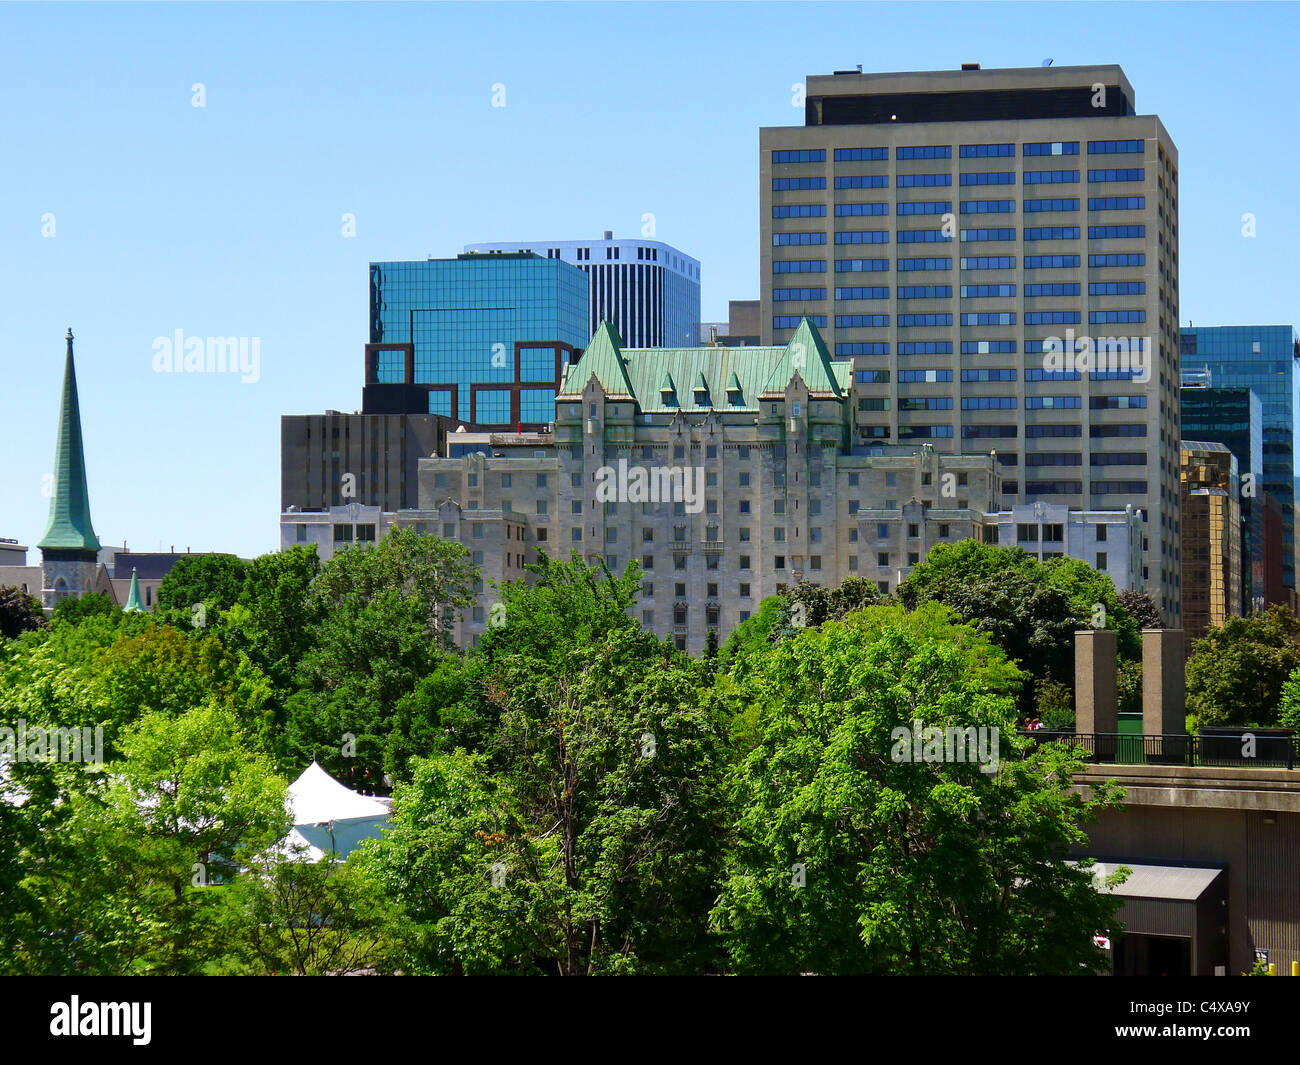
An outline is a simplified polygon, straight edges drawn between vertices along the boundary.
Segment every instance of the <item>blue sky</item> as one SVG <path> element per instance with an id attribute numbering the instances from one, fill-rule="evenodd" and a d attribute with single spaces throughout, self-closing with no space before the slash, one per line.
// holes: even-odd
<path id="1" fill-rule="evenodd" d="M 0 534 L 34 545 L 49 513 L 41 480 L 51 470 L 65 328 L 74 329 L 92 506 L 100 539 L 142 550 L 226 550 L 249 556 L 277 547 L 280 414 L 359 409 L 369 261 L 456 254 L 469 241 L 638 233 L 643 213 L 655 214 L 658 236 L 702 261 L 703 318 L 725 320 L 727 299 L 758 296 L 758 128 L 802 122 L 790 89 L 806 75 L 862 64 L 866 71 L 948 69 L 976 60 L 986 67 L 1121 63 L 1135 89 L 1139 112 L 1160 114 L 1180 150 L 1181 319 L 1207 324 L 1300 322 L 1295 263 L 1300 221 L 1293 195 L 1300 169 L 1294 89 L 1300 10 L 1295 4 L 1090 4 L 474 4 L 0 5 L 0 427 Z M 260 379 L 245 385 L 237 375 L 155 374 L 153 340 L 184 335 L 260 337 Z M 1243 213 L 1257 216 L 1257 237 L 1241 237 Z M 491 106 L 495 83 L 506 86 L 505 108 Z M 342 236 L 344 213 L 356 215 L 356 236 Z M 194 83 L 204 84 L 206 107 L 192 107 Z M 45 215 L 53 214 L 54 236 L 41 235 Z"/>

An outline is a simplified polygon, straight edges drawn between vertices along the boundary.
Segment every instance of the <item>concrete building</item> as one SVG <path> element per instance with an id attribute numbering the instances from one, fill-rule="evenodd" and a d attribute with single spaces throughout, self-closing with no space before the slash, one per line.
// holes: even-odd
<path id="1" fill-rule="evenodd" d="M 1296 573 L 1297 456 L 1300 452 L 1300 338 L 1300 333 L 1291 325 L 1264 326 L 1260 325 L 1197 327 L 1188 324 L 1179 334 L 1182 369 L 1207 374 L 1217 388 L 1250 389 L 1260 397 L 1263 426 L 1263 489 L 1277 501 L 1282 513 L 1284 529 L 1283 562 L 1283 581 L 1289 597 L 1297 590 Z"/>
<path id="2" fill-rule="evenodd" d="M 728 322 L 701 323 L 698 342 L 699 346 L 719 345 L 732 347 L 743 346 L 757 346 L 760 342 L 760 304 L 758 300 L 731 300 L 729 304 L 729 318 Z"/>
<path id="3" fill-rule="evenodd" d="M 379 507 L 351 502 L 346 504 L 315 508 L 301 508 L 291 505 L 282 511 L 280 519 L 280 540 L 281 551 L 297 545 L 315 545 L 318 557 L 326 562 L 340 549 L 355 545 L 372 544 L 383 538 L 396 519 L 396 515 Z"/>
<path id="4" fill-rule="evenodd" d="M 695 654 L 704 650 L 710 629 L 723 639 L 766 598 L 803 579 L 833 587 L 849 576 L 862 577 L 891 593 L 934 545 L 971 537 L 1032 547 L 1044 558 L 1054 553 L 1054 527 L 1061 525 L 1060 548 L 1106 569 L 1121 588 L 1140 586 L 1142 523 L 1136 512 L 1070 514 L 1066 508 L 998 512 L 1000 470 L 994 454 L 948 455 L 925 443 L 886 452 L 853 445 L 850 420 L 858 393 L 847 363 L 832 360 L 814 326 L 806 322 L 787 345 L 750 348 L 625 349 L 608 325 L 599 330 L 564 380 L 553 434 L 449 434 L 448 457 L 419 462 L 419 508 L 398 513 L 394 521 L 464 543 L 485 576 L 476 602 L 456 630 L 458 643 L 471 645 L 490 624 L 496 594 L 488 582 L 524 577 L 535 548 L 563 558 L 573 550 L 618 572 L 634 559 L 643 570 L 638 614 L 643 626 Z"/>
<path id="5" fill-rule="evenodd" d="M 1236 456 L 1223 443 L 1185 440 L 1181 443 L 1182 525 L 1182 569 L 1184 604 L 1184 629 L 1190 638 L 1203 637 L 1210 626 L 1221 626 L 1229 616 L 1241 616 L 1243 578 L 1241 536 L 1241 490 Z"/>
<path id="6" fill-rule="evenodd" d="M 7 538 L 0 538 L 0 566 L 15 566 L 22 567 L 26 565 L 27 547 L 18 543 L 17 539 Z"/>
<path id="7" fill-rule="evenodd" d="M 633 347 L 686 347 L 695 345 L 700 324 L 700 262 L 673 247 L 651 239 L 615 238 L 612 230 L 605 230 L 601 240 L 490 242 L 466 245 L 465 253 L 498 255 L 529 253 L 569 263 L 581 269 L 589 277 L 588 318 L 583 338 L 594 334 L 602 322 L 611 322 L 624 342 Z"/>
<path id="8" fill-rule="evenodd" d="M 554 419 L 554 395 L 563 369 L 588 336 L 588 276 L 575 265 L 525 252 L 506 254 L 464 254 L 452 259 L 370 263 L 370 342 L 365 346 L 364 414 L 440 414 L 453 420 L 513 429 L 522 424 L 540 429 Z"/>
<path id="9" fill-rule="evenodd" d="M 1077 511 L 1060 504 L 1038 503 L 1015 506 L 984 518 L 985 540 L 1005 547 L 1018 546 L 1042 560 L 1062 556 L 1080 559 L 1111 578 L 1118 591 L 1144 591 L 1143 568 L 1143 545 L 1145 525 L 1141 514 L 1130 506 L 1121 511 Z"/>
<path id="10" fill-rule="evenodd" d="M 1184 687 L 1185 634 L 1179 630 L 1148 630 L 1143 633 L 1143 705 L 1141 735 L 1118 735 L 1115 688 L 1116 644 L 1113 632 L 1076 632 L 1076 732 L 1067 735 L 1089 750 L 1091 763 L 1073 781 L 1079 790 L 1109 780 L 1123 788 L 1122 808 L 1103 813 L 1096 824 L 1085 826 L 1088 843 L 1075 849 L 1074 856 L 1096 858 L 1103 876 L 1122 864 L 1133 872 L 1115 891 L 1124 901 L 1118 915 L 1126 929 L 1113 946 L 1114 972 L 1123 975 L 1237 975 L 1263 959 L 1285 975 L 1300 961 L 1300 898 L 1293 887 L 1300 870 L 1300 762 L 1294 735 L 1258 736 L 1255 744 L 1244 746 L 1240 734 L 1190 736 L 1186 733 Z"/>
<path id="11" fill-rule="evenodd" d="M 446 435 L 457 424 L 447 417 L 428 414 L 351 414 L 331 410 L 319 415 L 287 415 L 281 417 L 281 511 L 291 508 L 301 511 L 343 506 L 353 501 L 391 513 L 417 504 L 417 463 L 420 458 L 444 454 Z"/>
<path id="12" fill-rule="evenodd" d="M 1002 506 L 1044 501 L 1081 510 L 1139 509 L 1147 519 L 1147 584 L 1167 619 L 1179 625 L 1178 153 L 1158 116 L 1137 114 L 1131 84 L 1116 65 L 989 70 L 973 65 L 958 71 L 869 74 L 851 71 L 807 78 L 805 125 L 760 130 L 761 322 L 763 344 L 784 343 L 805 314 L 814 320 L 836 359 L 851 359 L 861 392 L 850 428 L 860 442 L 928 443 L 952 454 L 996 448 L 1004 473 Z"/>

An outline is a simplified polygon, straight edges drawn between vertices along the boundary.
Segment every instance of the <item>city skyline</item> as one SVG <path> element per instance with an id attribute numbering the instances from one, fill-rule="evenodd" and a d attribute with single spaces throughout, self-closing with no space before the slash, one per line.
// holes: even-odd
<path id="1" fill-rule="evenodd" d="M 91 500 L 104 543 L 259 554 L 278 545 L 279 415 L 361 409 L 358 357 L 365 342 L 368 262 L 454 255 L 467 244 L 510 239 L 513 233 L 636 237 L 652 213 L 655 239 L 687 250 L 701 261 L 702 320 L 725 320 L 727 301 L 759 296 L 758 128 L 800 122 L 791 90 L 805 78 L 862 62 L 866 71 L 954 69 L 966 60 L 990 67 L 1118 63 L 1138 90 L 1138 113 L 1160 115 L 1180 148 L 1180 325 L 1288 324 L 1297 320 L 1283 265 L 1300 228 L 1285 194 L 1298 151 L 1254 101 L 1281 96 L 1295 9 L 1177 5 L 1038 9 L 1027 27 L 1004 6 L 765 5 L 739 21 L 731 8 L 626 5 L 585 26 L 581 8 L 522 6 L 509 21 L 469 7 L 392 8 L 315 8 L 304 48 L 294 8 L 266 10 L 7 8 L 0 54 L 12 76 L 14 105 L 0 122 L 0 141 L 11 147 L 0 235 L 5 244 L 3 338 L 17 455 L 0 472 L 6 506 L 0 533 L 33 547 L 49 514 L 42 481 L 52 467 L 54 414 L 65 329 L 76 333 Z M 676 63 L 689 76 L 668 78 L 649 106 L 612 68 L 607 92 L 585 95 L 546 46 L 565 37 L 576 55 L 619 41 L 619 63 Z M 184 336 L 256 339 L 257 374 L 156 373 L 157 340 Z M 378 40 L 406 60 L 430 39 L 471 38 L 489 25 L 500 40 L 499 64 L 450 55 L 436 82 L 404 83 L 398 59 L 375 71 Z M 864 26 L 900 31 L 888 50 L 795 43 L 777 28 L 798 17 L 813 30 L 852 13 Z M 413 120 L 429 132 L 395 165 L 376 167 L 365 144 Z M 1212 80 L 1185 60 L 1229 36 L 1250 46 L 1222 52 Z M 1126 20 L 1136 45 L 1116 47 L 1109 12 Z M 447 141 L 489 166 L 478 168 L 444 151 Z M 1257 236 L 1243 237 L 1244 214 L 1254 215 Z M 105 51 L 112 30 L 132 45 Z M 716 105 L 694 113 L 700 95 Z"/>

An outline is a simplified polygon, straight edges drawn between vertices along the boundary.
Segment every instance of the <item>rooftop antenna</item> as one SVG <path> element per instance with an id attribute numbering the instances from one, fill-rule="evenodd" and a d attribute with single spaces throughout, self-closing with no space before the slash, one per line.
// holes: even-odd
<path id="1" fill-rule="evenodd" d="M 1054 60 L 1051 58 L 1047 58 L 1042 61 L 1041 66 L 1044 67 L 1050 67 Z"/>

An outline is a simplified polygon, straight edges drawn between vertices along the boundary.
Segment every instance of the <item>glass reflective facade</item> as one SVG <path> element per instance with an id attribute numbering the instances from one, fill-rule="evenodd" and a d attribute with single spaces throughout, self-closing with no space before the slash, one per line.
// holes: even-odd
<path id="1" fill-rule="evenodd" d="M 1244 582 L 1240 607 L 1242 613 L 1264 608 L 1266 599 L 1263 527 L 1263 507 L 1257 502 L 1258 494 L 1245 488 L 1249 478 L 1259 485 L 1258 492 L 1266 491 L 1262 485 L 1263 451 L 1262 409 L 1258 396 L 1248 389 L 1232 389 L 1189 385 L 1185 382 L 1180 392 L 1183 440 L 1220 443 L 1227 447 L 1235 457 L 1242 488 L 1240 505 L 1242 574 Z"/>
<path id="2" fill-rule="evenodd" d="M 1250 389 L 1260 398 L 1263 426 L 1263 488 L 1277 501 L 1283 513 L 1283 582 L 1287 589 L 1295 589 L 1295 523 L 1297 434 L 1300 405 L 1300 374 L 1296 364 L 1300 356 L 1300 335 L 1293 326 L 1224 326 L 1220 327 L 1187 327 L 1180 331 L 1180 357 L 1182 373 L 1208 373 L 1215 389 Z"/>
<path id="3" fill-rule="evenodd" d="M 412 364 L 409 380 L 402 350 L 377 350 L 366 384 L 406 384 L 427 401 L 427 411 L 478 424 L 514 428 L 518 422 L 545 423 L 555 420 L 553 398 L 561 368 L 573 349 L 581 349 L 587 343 L 588 281 L 583 271 L 567 263 L 531 255 L 462 255 L 454 259 L 370 263 L 370 344 L 411 344 Z M 539 404 L 536 390 L 526 385 L 545 385 L 552 402 Z M 528 410 L 543 417 L 523 416 L 523 393 L 529 393 Z"/>
<path id="4" fill-rule="evenodd" d="M 589 277 L 587 336 L 592 335 L 604 320 L 612 323 L 626 346 L 640 348 L 694 346 L 700 327 L 700 262 L 671 246 L 648 238 L 615 238 L 609 230 L 603 239 L 476 243 L 465 246 L 464 252 L 495 255 L 530 252 L 577 266 Z"/>

